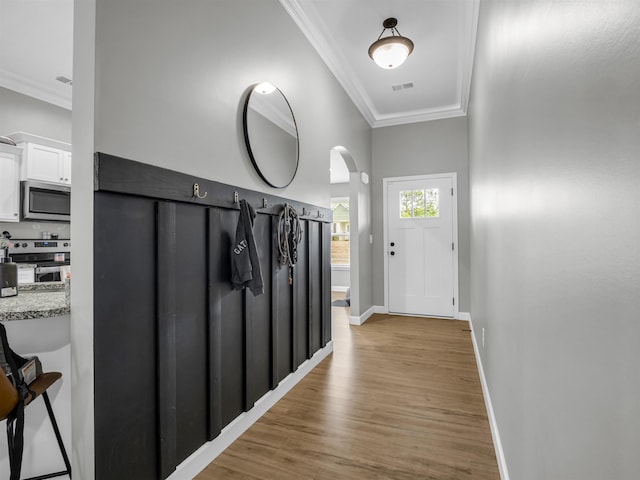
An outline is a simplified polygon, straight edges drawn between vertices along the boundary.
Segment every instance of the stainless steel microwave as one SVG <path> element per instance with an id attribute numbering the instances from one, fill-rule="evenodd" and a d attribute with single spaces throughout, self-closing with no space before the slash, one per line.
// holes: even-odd
<path id="1" fill-rule="evenodd" d="M 30 181 L 21 181 L 22 212 L 21 219 L 29 221 L 57 221 L 70 222 L 70 187 L 66 186 L 47 183 Z"/>

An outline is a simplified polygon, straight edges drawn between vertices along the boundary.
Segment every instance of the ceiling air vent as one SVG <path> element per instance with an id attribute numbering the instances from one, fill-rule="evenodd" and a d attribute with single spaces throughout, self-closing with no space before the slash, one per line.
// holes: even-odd
<path id="1" fill-rule="evenodd" d="M 65 84 L 72 85 L 72 80 L 64 76 L 58 76 L 57 75 L 56 80 L 61 82 Z"/>
<path id="2" fill-rule="evenodd" d="M 393 84 L 392 89 L 394 92 L 397 91 L 413 88 L 414 86 L 413 82 L 410 82 L 401 84 L 394 85 Z"/>

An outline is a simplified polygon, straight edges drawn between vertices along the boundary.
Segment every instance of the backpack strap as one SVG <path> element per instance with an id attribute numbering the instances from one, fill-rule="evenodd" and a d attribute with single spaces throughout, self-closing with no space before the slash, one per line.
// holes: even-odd
<path id="1" fill-rule="evenodd" d="M 18 371 L 18 365 L 22 366 L 27 360 L 15 353 L 9 348 L 5 326 L 0 322 L 0 344 L 4 353 L 5 359 L 10 369 L 13 381 L 18 392 L 18 402 L 11 413 L 7 416 L 7 430 L 8 450 L 11 471 L 10 480 L 19 480 L 21 471 L 24 442 L 23 434 L 24 430 L 24 406 L 25 400 L 30 393 L 26 384 L 20 378 Z"/>

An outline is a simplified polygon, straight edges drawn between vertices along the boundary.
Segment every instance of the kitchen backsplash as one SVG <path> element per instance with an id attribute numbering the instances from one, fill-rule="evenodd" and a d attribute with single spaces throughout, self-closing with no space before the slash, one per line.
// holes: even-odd
<path id="1" fill-rule="evenodd" d="M 4 231 L 10 232 L 12 238 L 21 239 L 38 239 L 42 238 L 42 232 L 49 232 L 54 234 L 58 234 L 59 238 L 70 239 L 70 224 L 66 223 L 54 222 L 0 222 L 0 233 Z"/>

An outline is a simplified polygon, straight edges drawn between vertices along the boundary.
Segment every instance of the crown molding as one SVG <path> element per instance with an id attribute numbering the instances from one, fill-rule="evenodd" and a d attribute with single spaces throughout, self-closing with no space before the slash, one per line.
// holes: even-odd
<path id="1" fill-rule="evenodd" d="M 469 101 L 479 10 L 479 0 L 472 0 L 470 8 L 466 9 L 464 21 L 460 22 L 459 33 L 460 39 L 469 34 L 468 41 L 462 43 L 459 54 L 457 83 L 458 101 L 458 106 L 444 106 L 427 110 L 403 112 L 385 115 L 379 113 L 369 98 L 363 95 L 364 89 L 359 81 L 357 76 L 338 48 L 333 48 L 328 41 L 318 25 L 322 25 L 322 20 L 310 10 L 303 7 L 299 0 L 280 0 L 281 4 L 303 33 L 336 78 L 352 101 L 372 128 L 397 125 L 449 118 L 466 115 Z"/>
<path id="2" fill-rule="evenodd" d="M 459 106 L 452 107 L 446 107 L 435 109 L 424 110 L 420 111 L 404 112 L 400 115 L 393 114 L 393 115 L 380 116 L 371 126 L 373 128 L 377 128 L 414 123 L 458 117 L 466 115 L 466 111 Z"/>
<path id="3" fill-rule="evenodd" d="M 72 110 L 72 99 L 71 88 L 73 87 L 68 86 L 69 91 L 68 95 L 63 94 L 41 83 L 0 68 L 0 86 L 8 89 L 37 99 L 57 106 L 68 110 Z"/>
<path id="4" fill-rule="evenodd" d="M 363 97 L 361 93 L 364 89 L 358 80 L 356 74 L 343 56 L 329 45 L 321 31 L 315 26 L 323 22 L 317 17 L 311 18 L 307 11 L 303 8 L 297 0 L 279 0 L 282 5 L 306 37 L 325 63 L 369 124 L 373 125 L 376 120 L 373 107 L 369 99 Z"/>

